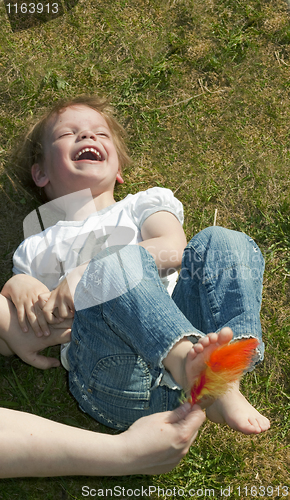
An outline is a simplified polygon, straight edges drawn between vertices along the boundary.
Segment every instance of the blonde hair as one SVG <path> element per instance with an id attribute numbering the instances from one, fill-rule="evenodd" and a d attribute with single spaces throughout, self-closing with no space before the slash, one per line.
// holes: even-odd
<path id="1" fill-rule="evenodd" d="M 55 115 L 60 113 L 67 108 L 76 105 L 81 105 L 89 107 L 95 110 L 103 116 L 106 121 L 111 133 L 118 157 L 120 170 L 129 165 L 131 161 L 128 152 L 125 140 L 126 133 L 124 129 L 114 117 L 114 111 L 107 99 L 103 99 L 96 96 L 81 95 L 70 99 L 62 99 L 56 102 L 50 110 L 46 113 L 33 125 L 24 138 L 21 145 L 16 153 L 16 162 L 19 167 L 17 175 L 24 184 L 28 187 L 35 187 L 31 174 L 31 167 L 36 163 L 41 164 L 44 159 L 44 140 L 46 129 L 50 119 Z M 41 196 L 43 200 L 43 192 Z"/>

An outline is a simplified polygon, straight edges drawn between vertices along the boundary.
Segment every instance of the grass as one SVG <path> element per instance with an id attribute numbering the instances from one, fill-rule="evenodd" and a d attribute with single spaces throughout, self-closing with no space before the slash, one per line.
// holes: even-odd
<path id="1" fill-rule="evenodd" d="M 125 172 L 125 183 L 116 191 L 116 199 L 156 185 L 172 189 L 183 203 L 185 211 L 185 230 L 188 237 L 213 223 L 214 213 L 218 208 L 217 224 L 248 233 L 259 243 L 266 260 L 263 304 L 261 314 L 266 350 L 264 363 L 243 379 L 243 392 L 256 407 L 271 419 L 272 427 L 264 436 L 244 436 L 206 421 L 195 444 L 178 468 L 170 473 L 156 477 L 21 479 L 2 480 L 0 484 L 0 500 L 82 499 L 82 485 L 97 489 L 112 488 L 117 485 L 129 489 L 156 487 L 150 498 L 157 498 L 158 486 L 163 499 L 173 498 L 173 488 L 179 491 L 178 498 L 188 498 L 189 490 L 195 490 L 195 496 L 206 498 L 214 488 L 216 498 L 224 498 L 230 486 L 230 498 L 289 497 L 281 487 L 289 485 L 290 336 L 289 278 L 290 272 L 289 106 L 290 76 L 290 24 L 287 4 L 281 0 L 169 0 L 125 0 L 107 1 L 79 0 L 71 10 L 66 10 L 67 2 L 63 2 L 65 14 L 49 22 L 24 30 L 12 32 L 3 4 L 0 4 L 0 99 L 1 231 L 0 252 L 2 263 L 0 275 L 2 285 L 10 276 L 12 255 L 22 238 L 22 220 L 36 206 L 32 194 L 22 189 L 11 168 L 11 151 L 19 134 L 24 130 L 29 119 L 59 97 L 87 92 L 109 95 L 127 132 L 134 164 Z M 103 432 L 109 431 L 80 412 L 67 390 L 66 372 L 62 369 L 40 372 L 16 359 L 1 358 L 1 405 L 38 414 L 65 423 Z"/>

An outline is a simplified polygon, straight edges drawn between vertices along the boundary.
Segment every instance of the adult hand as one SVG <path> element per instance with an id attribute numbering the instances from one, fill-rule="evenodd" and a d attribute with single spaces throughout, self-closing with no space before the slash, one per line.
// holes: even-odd
<path id="1" fill-rule="evenodd" d="M 185 456 L 196 437 L 198 430 L 204 421 L 206 416 L 198 405 L 191 406 L 188 402 L 173 411 L 159 413 L 142 418 L 138 420 L 125 432 L 118 437 L 127 441 L 127 452 L 123 458 L 125 461 L 123 474 L 126 474 L 126 466 L 129 471 L 127 474 L 159 474 L 168 472 L 179 463 L 181 459 Z"/>

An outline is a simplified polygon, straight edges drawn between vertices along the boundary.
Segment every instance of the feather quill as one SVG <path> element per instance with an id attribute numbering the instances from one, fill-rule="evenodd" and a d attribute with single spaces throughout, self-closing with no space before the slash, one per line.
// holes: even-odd
<path id="1" fill-rule="evenodd" d="M 240 379 L 243 374 L 250 365 L 255 355 L 255 351 L 259 343 L 257 339 L 250 338 L 240 340 L 220 347 L 213 351 L 208 360 L 205 361 L 206 367 L 200 374 L 196 380 L 191 390 L 191 403 L 192 405 L 199 401 L 202 397 L 207 396 L 217 398 L 226 392 L 229 385 L 235 381 Z"/>

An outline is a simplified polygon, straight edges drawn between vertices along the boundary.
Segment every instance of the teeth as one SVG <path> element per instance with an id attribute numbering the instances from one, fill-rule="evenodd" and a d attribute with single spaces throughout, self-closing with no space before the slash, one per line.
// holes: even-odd
<path id="1" fill-rule="evenodd" d="M 82 150 L 77 153 L 74 159 L 76 162 L 80 156 L 84 153 L 87 152 L 91 152 L 95 154 L 97 157 L 99 161 L 100 159 L 101 161 L 102 157 L 99 151 L 98 151 L 94 148 L 83 148 Z"/>

